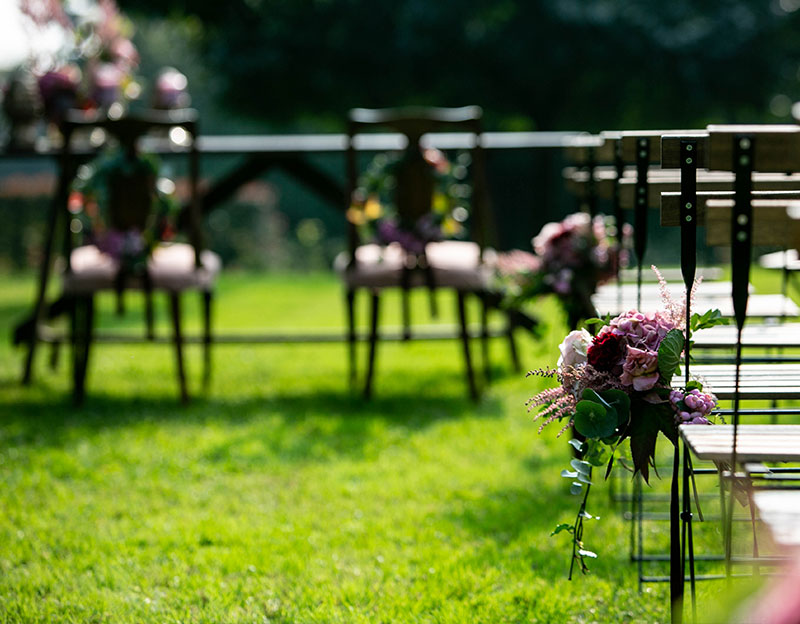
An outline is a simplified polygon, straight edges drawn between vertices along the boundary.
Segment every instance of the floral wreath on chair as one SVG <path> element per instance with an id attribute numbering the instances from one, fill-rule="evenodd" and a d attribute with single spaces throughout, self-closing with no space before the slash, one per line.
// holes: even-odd
<path id="1" fill-rule="evenodd" d="M 158 161 L 153 155 L 138 155 L 132 160 L 126 157 L 122 150 L 118 149 L 107 153 L 92 164 L 79 167 L 77 179 L 69 195 L 68 208 L 73 220 L 70 231 L 83 235 L 85 240 L 119 263 L 121 270 L 129 274 L 140 274 L 144 272 L 148 258 L 159 243 L 172 240 L 175 235 L 180 206 L 175 195 L 175 183 L 167 177 L 158 177 L 159 166 Z M 144 228 L 119 229 L 112 226 L 107 212 L 110 196 L 110 185 L 115 174 L 122 174 L 129 177 L 140 176 L 153 178 L 155 187 L 151 197 L 152 204 Z"/>
<path id="2" fill-rule="evenodd" d="M 351 205 L 347 212 L 347 220 L 357 227 L 364 238 L 384 245 L 396 242 L 408 253 L 421 254 L 428 242 L 462 238 L 466 232 L 465 224 L 468 219 L 472 189 L 466 180 L 470 157 L 468 153 L 459 154 L 454 164 L 449 161 L 443 152 L 434 148 L 426 148 L 423 152 L 424 159 L 432 168 L 434 184 L 430 212 L 410 223 L 403 220 L 397 212 L 393 197 L 396 186 L 396 172 L 406 156 L 402 153 L 384 153 L 376 155 L 358 182 L 358 186 L 353 193 Z"/>

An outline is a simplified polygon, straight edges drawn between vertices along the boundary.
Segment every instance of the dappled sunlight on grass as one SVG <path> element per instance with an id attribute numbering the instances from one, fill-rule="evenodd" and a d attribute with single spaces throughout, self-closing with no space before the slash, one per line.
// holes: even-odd
<path id="1" fill-rule="evenodd" d="M 539 434 L 523 403 L 548 381 L 511 371 L 506 342 L 494 339 L 491 346 L 493 381 L 478 404 L 468 400 L 458 342 L 380 344 L 373 401 L 347 385 L 344 345 L 218 345 L 214 350 L 214 377 L 208 393 L 199 389 L 200 349 L 186 349 L 193 399 L 187 408 L 179 404 L 170 345 L 97 345 L 90 367 L 87 404 L 77 409 L 70 402 L 67 348 L 55 373 L 48 370 L 43 349 L 33 387 L 17 386 L 22 353 L 0 345 L 0 500 L 5 513 L 0 518 L 0 620 L 42 622 L 64 621 L 319 622 L 603 622 L 666 621 L 668 612 L 667 586 L 653 585 L 640 595 L 628 553 L 629 526 L 601 483 L 592 496 L 586 542 L 600 553 L 589 574 L 568 583 L 569 537 L 549 535 L 556 523 L 571 522 L 578 507 L 559 471 L 570 463 L 569 447 L 551 429 Z M 283 294 L 302 327 L 333 326 L 342 293 L 333 277 L 312 276 L 307 288 L 296 278 L 233 275 L 222 280 L 217 312 L 219 327 L 289 322 L 275 310 Z M 519 333 L 524 369 L 553 364 L 565 326 L 553 301 L 536 306 L 545 330 L 540 341 Z M 21 279 L 0 292 L 0 315 L 11 324 L 30 290 Z M 647 526 L 648 546 L 664 548 L 665 524 Z M 702 604 L 713 604 L 721 586 L 701 585 Z M 426 296 L 413 302 L 419 319 L 428 314 Z M 668 456 L 654 489 L 667 488 Z M 714 532 L 698 540 L 714 543 Z"/>

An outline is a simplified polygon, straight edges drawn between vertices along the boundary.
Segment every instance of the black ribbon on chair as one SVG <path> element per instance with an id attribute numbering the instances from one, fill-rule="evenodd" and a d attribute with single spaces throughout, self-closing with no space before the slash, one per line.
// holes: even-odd
<path id="1" fill-rule="evenodd" d="M 636 162 L 637 178 L 635 186 L 634 237 L 634 248 L 637 258 L 637 309 L 641 309 L 641 293 L 643 262 L 647 244 L 648 196 L 648 172 L 650 157 L 650 142 L 648 138 L 643 137 L 637 140 L 636 155 Z"/>
<path id="2" fill-rule="evenodd" d="M 737 337 L 735 363 L 735 383 L 733 407 L 733 440 L 730 471 L 733 479 L 732 488 L 735 487 L 737 456 L 737 444 L 739 417 L 739 398 L 742 351 L 742 334 L 746 318 L 752 246 L 752 206 L 751 202 L 752 182 L 752 173 L 754 169 L 754 139 L 752 135 L 738 134 L 733 136 L 733 169 L 735 173 L 734 192 L 734 208 L 731 215 L 731 247 L 732 293 L 734 311 L 737 327 Z M 733 496 L 732 489 L 725 518 L 725 544 L 726 574 L 730 577 L 731 572 Z"/>

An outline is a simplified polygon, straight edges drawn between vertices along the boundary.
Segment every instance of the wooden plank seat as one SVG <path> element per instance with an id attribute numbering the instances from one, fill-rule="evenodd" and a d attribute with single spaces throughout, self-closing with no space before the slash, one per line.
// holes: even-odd
<path id="1" fill-rule="evenodd" d="M 800 425 L 739 425 L 736 437 L 736 452 L 737 462 L 800 462 Z M 679 428 L 680 435 L 698 459 L 717 462 L 730 462 L 733 454 L 733 445 L 734 429 L 733 425 L 694 426 L 682 424 Z"/>
<path id="2" fill-rule="evenodd" d="M 767 525 L 770 530 L 773 542 L 779 546 L 790 547 L 800 547 L 800 490 L 763 490 L 754 492 L 752 498 L 754 504 L 762 521 Z"/>
<path id="3" fill-rule="evenodd" d="M 621 300 L 609 291 L 605 291 L 592 297 L 592 301 L 599 316 L 604 317 L 609 313 L 612 317 L 634 308 L 640 309 L 644 314 L 663 310 L 663 304 L 659 296 L 648 298 L 642 297 L 641 303 L 638 302 L 635 290 L 623 289 L 623 296 Z M 749 297 L 748 308 L 748 317 L 753 318 L 767 319 L 778 318 L 792 318 L 800 315 L 800 308 L 789 298 L 780 294 L 755 294 Z M 704 297 L 701 291 L 696 298 L 692 309 L 701 313 L 714 308 L 718 308 L 723 316 L 730 318 L 734 316 L 734 309 L 729 297 L 719 296 Z"/>
<path id="4" fill-rule="evenodd" d="M 755 401 L 796 400 L 800 399 L 800 363 L 770 363 L 766 364 L 746 363 L 741 366 L 739 386 L 740 390 L 739 399 L 743 401 Z M 721 400 L 730 400 L 734 399 L 736 368 L 734 364 L 692 364 L 690 368 L 691 375 L 702 380 L 705 387 Z"/>
<path id="5" fill-rule="evenodd" d="M 742 338 L 742 347 L 761 349 L 774 349 L 778 348 L 800 346 L 800 323 L 775 323 L 771 324 L 749 324 L 744 327 Z M 693 336 L 693 349 L 700 350 L 730 349 L 737 341 L 737 327 L 730 325 L 724 325 L 697 331 Z"/>

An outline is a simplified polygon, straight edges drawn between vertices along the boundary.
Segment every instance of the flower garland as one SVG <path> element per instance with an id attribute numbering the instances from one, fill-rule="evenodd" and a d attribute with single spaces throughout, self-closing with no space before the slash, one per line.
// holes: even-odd
<path id="1" fill-rule="evenodd" d="M 469 215 L 471 187 L 466 181 L 470 158 L 468 153 L 460 153 L 453 165 L 439 149 L 428 148 L 423 151 L 424 161 L 430 166 L 433 179 L 433 192 L 430 211 L 412 222 L 399 215 L 393 199 L 397 184 L 397 172 L 408 156 L 403 153 L 377 154 L 361 177 L 353 194 L 351 205 L 347 212 L 347 219 L 359 229 L 363 239 L 372 240 L 383 245 L 396 242 L 409 253 L 421 255 L 427 242 L 461 238 L 466 234 L 466 225 Z"/>
<path id="2" fill-rule="evenodd" d="M 517 250 L 499 254 L 496 269 L 496 287 L 504 293 L 508 305 L 514 307 L 534 296 L 550 293 L 557 295 L 568 315 L 570 327 L 574 327 L 581 318 L 587 318 L 595 315 L 591 299 L 598 286 L 615 277 L 618 269 L 628 265 L 627 241 L 630 237 L 630 226 L 625 224 L 621 242 L 614 218 L 600 215 L 593 218 L 585 213 L 573 213 L 560 222 L 547 223 L 532 240 L 533 253 Z"/>
<path id="3" fill-rule="evenodd" d="M 176 230 L 176 221 L 180 208 L 175 193 L 175 184 L 169 179 L 164 177 L 158 178 L 158 160 L 151 155 L 141 155 L 132 160 L 126 157 L 121 149 L 105 154 L 94 163 L 80 167 L 76 182 L 69 196 L 68 209 L 80 225 L 72 229 L 82 234 L 87 241 L 118 262 L 122 270 L 131 273 L 142 273 L 146 267 L 147 260 L 158 243 L 172 239 Z M 144 227 L 121 228 L 115 225 L 109 206 L 112 186 L 117 178 L 152 181 L 151 204 Z"/>
<path id="4" fill-rule="evenodd" d="M 672 384 L 685 346 L 685 306 L 665 300 L 665 311 L 647 314 L 632 310 L 609 320 L 591 319 L 586 323 L 603 326 L 594 337 L 585 328 L 570 332 L 559 346 L 561 355 L 556 369 L 541 369 L 528 374 L 557 379 L 559 386 L 541 392 L 527 401 L 528 409 L 540 408 L 534 419 L 545 418 L 538 431 L 557 420 L 564 423 L 559 435 L 572 428 L 584 439 L 569 440 L 581 457 L 571 460 L 571 469 L 562 471 L 562 476 L 572 480 L 571 493 L 585 496 L 574 524 L 558 524 L 552 535 L 568 530 L 573 536 L 573 557 L 569 575 L 576 560 L 586 572 L 585 559 L 598 556 L 583 546 L 583 521 L 592 517 L 585 509 L 591 482 L 592 468 L 606 465 L 606 478 L 611 473 L 615 460 L 622 463 L 628 454 L 622 443 L 628 442 L 633 471 L 649 481 L 649 468 L 653 465 L 657 440 L 660 432 L 675 445 L 678 441 L 678 424 L 708 425 L 717 399 L 705 390 L 699 381 L 691 380 L 685 386 Z M 725 322 L 717 309 L 701 315 L 695 313 L 690 320 L 689 333 Z M 654 266 L 659 277 L 663 297 L 669 297 L 665 282 Z"/>

